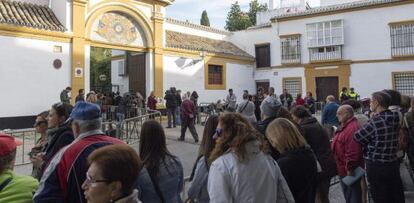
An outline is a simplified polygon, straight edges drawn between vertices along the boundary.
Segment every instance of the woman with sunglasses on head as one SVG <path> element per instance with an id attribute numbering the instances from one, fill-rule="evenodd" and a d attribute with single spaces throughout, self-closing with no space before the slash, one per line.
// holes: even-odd
<path id="1" fill-rule="evenodd" d="M 186 202 L 208 203 L 209 199 L 207 188 L 208 175 L 209 171 L 208 159 L 211 153 L 215 146 L 215 140 L 213 137 L 215 136 L 218 123 L 218 115 L 210 116 L 206 122 L 204 129 L 202 141 L 199 150 L 199 155 L 197 159 L 196 164 L 193 170 L 193 172 L 189 180 L 192 181 L 191 185 L 188 191 L 188 195 L 189 199 Z"/>
<path id="2" fill-rule="evenodd" d="M 69 125 L 64 122 L 68 119 L 73 107 L 69 104 L 60 102 L 53 105 L 52 106 L 49 112 L 47 119 L 48 130 L 47 131 L 47 142 L 42 151 L 32 156 L 31 160 L 34 167 L 38 167 L 40 169 L 35 177 L 39 179 L 43 176 L 43 171 L 48 163 L 59 150 L 65 146 L 71 143 L 74 139 L 73 133 L 70 125 Z"/>
<path id="3" fill-rule="evenodd" d="M 144 202 L 155 203 L 159 202 L 164 203 L 181 203 L 182 201 L 180 195 L 183 189 L 183 167 L 179 159 L 168 151 L 166 144 L 166 137 L 163 128 L 160 123 L 154 120 L 148 120 L 142 125 L 140 137 L 139 150 L 139 155 L 143 161 L 144 168 L 140 173 L 137 181 L 138 189 L 140 192 L 139 198 Z"/>
<path id="4" fill-rule="evenodd" d="M 258 133 L 253 127 L 248 120 L 239 114 L 235 113 L 226 113 L 219 117 L 219 122 L 216 133 L 218 137 L 216 141 L 216 145 L 209 158 L 209 163 L 211 163 L 208 180 L 208 190 L 210 202 L 224 202 L 234 203 L 243 202 L 259 203 L 268 202 L 294 202 L 292 195 L 283 176 L 277 164 L 270 155 L 263 152 L 261 148 L 261 144 L 258 139 Z"/>
<path id="5" fill-rule="evenodd" d="M 134 149 L 128 145 L 124 144 L 119 144 L 115 145 L 111 145 L 100 148 L 91 153 L 88 158 L 89 168 L 87 172 L 85 181 L 82 185 L 82 189 L 84 190 L 85 197 L 88 203 L 106 203 L 110 202 L 119 203 L 139 203 L 138 194 L 138 190 L 134 189 L 136 179 L 143 166 L 142 162 Z"/>
<path id="6" fill-rule="evenodd" d="M 45 111 L 37 115 L 35 122 L 33 126 L 36 130 L 36 133 L 40 134 L 41 136 L 36 142 L 35 146 L 30 150 L 29 156 L 31 161 L 34 162 L 36 161 L 33 157 L 42 151 L 45 147 L 47 143 L 47 130 L 48 126 L 47 117 L 49 113 L 48 111 Z M 39 179 L 42 177 L 38 177 L 40 168 L 40 166 L 36 165 L 38 166 L 33 165 L 32 176 L 37 179 Z"/>

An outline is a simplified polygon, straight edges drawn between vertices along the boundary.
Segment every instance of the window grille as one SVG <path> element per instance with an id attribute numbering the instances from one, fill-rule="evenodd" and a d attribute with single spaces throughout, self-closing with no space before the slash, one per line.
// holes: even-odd
<path id="1" fill-rule="evenodd" d="M 342 47 L 340 46 L 331 46 L 327 47 L 311 48 L 309 50 L 310 57 L 310 61 L 314 62 L 315 61 L 321 61 L 338 60 L 342 59 Z"/>
<path id="2" fill-rule="evenodd" d="M 284 38 L 281 38 L 281 47 L 282 59 L 282 63 L 300 63 L 301 53 L 300 41 L 300 37 L 299 35 L 297 36 L 288 37 Z"/>
<path id="3" fill-rule="evenodd" d="M 208 84 L 211 85 L 222 85 L 223 83 L 223 67 L 218 65 L 208 65 Z"/>
<path id="4" fill-rule="evenodd" d="M 414 22 L 412 23 L 402 24 L 392 25 L 390 30 L 391 34 L 391 44 L 392 56 L 410 56 L 414 55 Z"/>
<path id="5" fill-rule="evenodd" d="M 283 89 L 286 89 L 288 93 L 292 95 L 293 98 L 297 98 L 296 97 L 298 93 L 302 93 L 302 81 L 300 77 L 296 77 L 298 78 L 283 78 Z"/>
<path id="6" fill-rule="evenodd" d="M 414 96 L 414 72 L 403 72 L 399 73 L 393 73 L 393 80 L 394 84 L 393 85 L 395 90 L 399 91 L 402 95 Z"/>

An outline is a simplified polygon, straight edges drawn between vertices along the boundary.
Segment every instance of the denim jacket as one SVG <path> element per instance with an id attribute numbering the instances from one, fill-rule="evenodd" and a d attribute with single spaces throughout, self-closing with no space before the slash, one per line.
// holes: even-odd
<path id="1" fill-rule="evenodd" d="M 208 177 L 208 168 L 206 164 L 205 157 L 201 157 L 197 163 L 196 169 L 195 171 L 194 178 L 188 191 L 188 197 L 198 203 L 209 203 L 209 197 L 207 189 Z"/>
<path id="2" fill-rule="evenodd" d="M 164 199 L 168 203 L 182 203 L 180 195 L 183 189 L 183 166 L 178 158 L 174 158 L 167 156 L 165 159 L 165 163 L 162 162 L 160 165 L 158 178 L 156 178 L 158 181 L 158 185 L 160 189 Z M 138 190 L 140 191 L 139 198 L 142 202 L 147 203 L 157 203 L 161 202 L 161 200 L 157 193 L 149 175 L 147 168 L 146 167 L 141 170 L 138 178 L 137 183 Z"/>

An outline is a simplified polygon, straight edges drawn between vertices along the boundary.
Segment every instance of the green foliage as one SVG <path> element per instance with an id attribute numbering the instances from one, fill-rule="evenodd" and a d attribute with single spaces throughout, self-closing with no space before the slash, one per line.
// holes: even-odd
<path id="1" fill-rule="evenodd" d="M 201 20 L 200 19 L 200 24 L 206 26 L 210 26 L 210 24 L 207 12 L 205 9 L 202 13 Z"/>
<path id="2" fill-rule="evenodd" d="M 240 5 L 237 1 L 231 5 L 231 7 L 227 17 L 225 29 L 229 31 L 233 31 L 244 30 L 251 26 L 255 25 L 256 23 L 256 13 L 262 11 L 266 11 L 268 7 L 267 8 L 267 4 L 260 4 L 259 5 L 258 0 L 252 0 L 249 5 L 249 10 L 250 11 L 246 12 L 241 11 Z"/>
<path id="3" fill-rule="evenodd" d="M 268 9 L 268 8 L 267 4 L 259 4 L 258 0 L 252 0 L 249 5 L 249 8 L 248 15 L 252 24 L 255 25 L 256 25 L 256 16 L 257 12 L 267 11 Z"/>
<path id="4" fill-rule="evenodd" d="M 247 28 L 252 25 L 248 15 L 246 13 L 242 12 L 240 6 L 237 1 L 236 2 L 232 4 L 229 12 L 227 16 L 226 24 L 225 29 L 229 31 L 234 31 L 243 30 Z"/>
<path id="5" fill-rule="evenodd" d="M 90 56 L 90 84 L 91 90 L 102 90 L 102 88 L 111 88 L 111 58 L 112 54 L 111 53 L 112 49 L 107 49 L 101 48 L 91 47 Z M 107 80 L 103 81 L 102 82 L 99 78 L 100 75 L 105 75 Z"/>

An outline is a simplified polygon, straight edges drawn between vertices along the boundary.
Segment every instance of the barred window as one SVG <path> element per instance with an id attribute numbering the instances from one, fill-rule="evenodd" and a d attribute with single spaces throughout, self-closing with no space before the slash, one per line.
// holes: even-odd
<path id="1" fill-rule="evenodd" d="M 410 23 L 402 24 L 397 24 L 391 25 L 390 29 L 391 35 L 391 42 L 392 56 L 409 56 L 414 55 L 414 22 Z"/>
<path id="2" fill-rule="evenodd" d="M 208 65 L 208 84 L 211 85 L 222 85 L 223 83 L 223 67 L 219 65 Z"/>
<path id="3" fill-rule="evenodd" d="M 342 46 L 329 46 L 327 47 L 311 48 L 309 49 L 310 59 L 312 61 L 324 61 L 337 60 L 342 59 Z"/>
<path id="4" fill-rule="evenodd" d="M 309 24 L 306 25 L 308 43 L 308 47 L 319 47 L 337 45 L 343 45 L 344 43 L 343 24 L 343 20 L 334 20 L 336 21 L 331 21 L 321 22 Z"/>
<path id="5" fill-rule="evenodd" d="M 398 73 L 393 73 L 393 85 L 394 89 L 398 91 L 403 95 L 414 96 L 414 72 L 402 72 Z"/>
<path id="6" fill-rule="evenodd" d="M 282 63 L 300 63 L 301 54 L 300 39 L 300 35 L 295 35 L 297 36 L 283 37 L 281 39 L 281 45 L 282 59 Z"/>
<path id="7" fill-rule="evenodd" d="M 295 77 L 293 78 L 283 78 L 283 89 L 286 89 L 289 94 L 290 94 L 295 98 L 298 93 L 302 93 L 302 79 L 299 77 Z"/>

